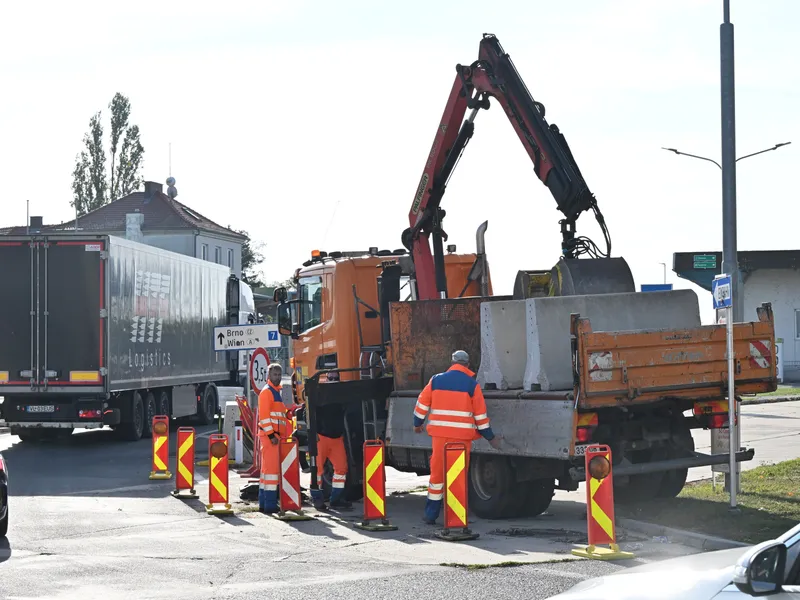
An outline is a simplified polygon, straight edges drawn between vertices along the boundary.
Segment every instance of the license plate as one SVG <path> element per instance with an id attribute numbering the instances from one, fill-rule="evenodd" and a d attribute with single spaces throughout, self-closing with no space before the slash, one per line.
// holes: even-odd
<path id="1" fill-rule="evenodd" d="M 55 411 L 55 405 L 31 405 L 27 407 L 27 412 L 47 413 L 51 413 Z"/>
<path id="2" fill-rule="evenodd" d="M 588 448 L 592 445 L 591 444 L 587 444 L 585 445 L 576 445 L 574 455 L 577 456 L 585 456 L 586 450 Z"/>

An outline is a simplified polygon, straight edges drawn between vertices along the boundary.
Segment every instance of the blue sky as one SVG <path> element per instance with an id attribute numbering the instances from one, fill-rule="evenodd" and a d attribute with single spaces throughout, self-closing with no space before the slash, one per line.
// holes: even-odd
<path id="1" fill-rule="evenodd" d="M 129 95 L 145 148 L 144 177 L 163 182 L 168 174 L 168 144 L 172 143 L 178 199 L 222 224 L 244 229 L 267 244 L 266 278 L 285 279 L 315 249 L 364 249 L 370 246 L 400 248 L 399 237 L 458 64 L 475 61 L 482 32 L 495 32 L 536 99 L 546 104 L 548 121 L 559 125 L 603 211 L 612 235 L 614 254 L 628 259 L 637 284 L 658 282 L 674 251 L 711 250 L 721 247 L 720 173 L 713 165 L 664 152 L 661 145 L 719 158 L 719 29 L 723 0 L 674 0 L 670 2 L 612 0 L 378 3 L 374 2 L 297 0 L 288 2 L 139 2 L 127 7 L 107 2 L 52 3 L 46 8 L 21 3 L 2 9 L 6 28 L 0 43 L 0 133 L 0 168 L 5 194 L 0 225 L 23 224 L 26 198 L 47 223 L 71 219 L 70 173 L 91 113 L 105 108 L 116 91 Z M 732 19 L 736 28 L 737 148 L 739 156 L 791 139 L 794 145 L 738 163 L 739 249 L 794 249 L 799 193 L 791 182 L 800 148 L 799 4 L 796 0 L 732 1 Z M 487 245 L 496 292 L 510 292 L 517 269 L 549 269 L 558 258 L 560 237 L 555 202 L 533 173 L 530 161 L 497 104 L 477 117 L 475 135 L 448 188 L 446 229 L 461 251 L 473 251 L 476 226 L 488 218 Z M 599 240 L 599 231 L 589 214 L 578 221 L 578 231 Z M 710 294 L 700 293 L 703 316 L 710 319 Z M 668 272 L 668 280 L 683 288 L 689 286 Z"/>

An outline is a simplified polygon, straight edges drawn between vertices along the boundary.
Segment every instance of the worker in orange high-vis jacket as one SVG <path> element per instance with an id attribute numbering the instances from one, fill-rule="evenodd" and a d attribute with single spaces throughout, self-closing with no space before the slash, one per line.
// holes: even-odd
<path id="1" fill-rule="evenodd" d="M 277 363 L 271 363 L 268 370 L 268 385 L 259 393 L 258 404 L 259 419 L 258 423 L 261 453 L 260 462 L 259 511 L 266 514 L 278 512 L 278 488 L 280 473 L 279 446 L 280 439 L 290 436 L 290 426 L 286 414 L 286 410 L 281 393 L 282 367 Z"/>
<path id="2" fill-rule="evenodd" d="M 428 417 L 427 433 L 432 437 L 432 452 L 430 460 L 430 474 L 427 500 L 423 521 L 433 525 L 440 514 L 444 490 L 444 446 L 450 442 L 464 442 L 466 446 L 466 468 L 468 469 L 472 441 L 484 437 L 494 449 L 501 448 L 501 440 L 492 431 L 482 391 L 475 378 L 475 373 L 468 368 L 469 356 L 464 350 L 457 350 L 452 355 L 452 365 L 448 371 L 434 375 L 420 394 L 414 410 L 414 431 L 421 434 L 424 421 Z"/>

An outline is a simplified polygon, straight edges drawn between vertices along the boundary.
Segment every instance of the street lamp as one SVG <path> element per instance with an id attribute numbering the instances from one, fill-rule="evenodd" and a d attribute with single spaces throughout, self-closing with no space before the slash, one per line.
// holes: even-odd
<path id="1" fill-rule="evenodd" d="M 722 166 L 716 161 L 712 159 L 688 153 L 682 152 L 674 148 L 670 148 L 662 147 L 662 149 L 675 153 L 677 155 L 681 155 L 695 158 L 715 164 L 718 168 L 722 169 Z M 776 150 L 781 147 L 791 144 L 793 142 L 789 141 L 789 142 L 778 143 L 772 147 L 749 154 L 743 156 L 736 159 L 735 162 L 739 162 L 740 160 L 768 152 Z"/>

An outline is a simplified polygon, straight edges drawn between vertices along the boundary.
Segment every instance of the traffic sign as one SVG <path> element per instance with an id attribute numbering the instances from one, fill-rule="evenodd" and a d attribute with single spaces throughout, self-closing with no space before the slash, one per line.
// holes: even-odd
<path id="1" fill-rule="evenodd" d="M 252 353 L 249 368 L 249 374 L 251 387 L 257 395 L 267 386 L 268 376 L 268 368 L 270 361 L 267 353 L 264 348 L 258 348 Z"/>
<path id="2" fill-rule="evenodd" d="M 715 254 L 698 254 L 693 256 L 693 269 L 716 269 L 717 265 L 717 258 Z"/>
<path id="3" fill-rule="evenodd" d="M 713 309 L 729 308 L 732 307 L 732 300 L 731 279 L 729 275 L 723 274 L 716 276 L 712 283 Z"/>
<path id="4" fill-rule="evenodd" d="M 216 351 L 237 350 L 242 351 L 260 348 L 267 348 L 280 347 L 281 343 L 277 324 L 248 324 L 246 325 L 235 325 L 215 327 L 214 332 L 214 347 Z"/>

